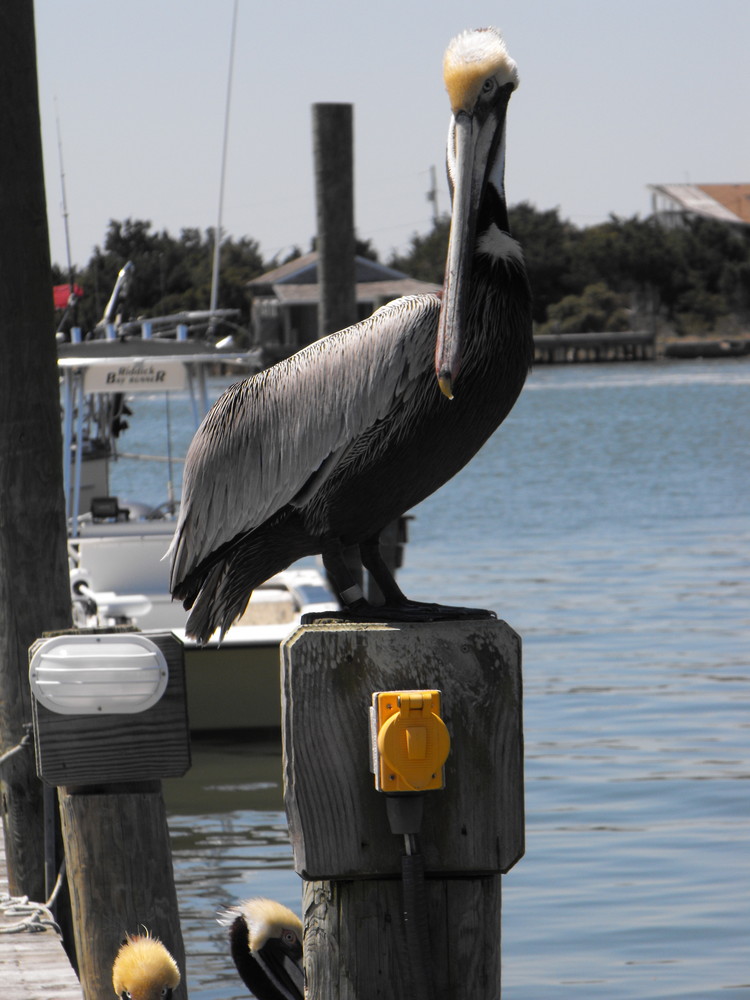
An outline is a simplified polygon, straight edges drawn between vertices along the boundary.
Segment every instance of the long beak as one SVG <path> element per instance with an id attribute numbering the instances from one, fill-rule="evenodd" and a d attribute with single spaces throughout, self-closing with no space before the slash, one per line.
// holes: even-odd
<path id="1" fill-rule="evenodd" d="M 447 261 L 437 339 L 435 359 L 436 374 L 440 388 L 449 399 L 453 399 L 453 384 L 460 367 L 463 330 L 466 316 L 468 289 L 476 219 L 476 204 L 472 196 L 472 182 L 474 162 L 474 147 L 473 118 L 465 112 L 459 112 L 454 119 L 455 165 L 453 175 L 453 207 Z"/>
<path id="2" fill-rule="evenodd" d="M 301 965 L 301 955 L 299 963 L 289 955 L 275 938 L 270 938 L 261 950 L 254 953 L 269 979 L 274 983 L 279 995 L 287 1000 L 300 1000 L 304 995 L 304 974 Z"/>

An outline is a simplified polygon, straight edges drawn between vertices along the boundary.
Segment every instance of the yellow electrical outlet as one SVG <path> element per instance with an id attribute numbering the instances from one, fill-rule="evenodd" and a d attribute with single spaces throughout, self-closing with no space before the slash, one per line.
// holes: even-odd
<path id="1" fill-rule="evenodd" d="M 441 716 L 441 692 L 436 690 L 377 692 L 372 695 L 372 729 L 373 767 L 377 789 L 386 792 L 419 792 L 443 788 L 444 783 L 443 766 L 450 750 L 450 736 Z"/>

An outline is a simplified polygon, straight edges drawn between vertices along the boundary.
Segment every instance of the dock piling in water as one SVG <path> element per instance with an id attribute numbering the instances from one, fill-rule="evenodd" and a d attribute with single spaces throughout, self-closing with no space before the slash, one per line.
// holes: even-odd
<path id="1" fill-rule="evenodd" d="M 181 933 L 161 778 L 182 775 L 191 766 L 182 645 L 172 633 L 142 633 L 126 628 L 117 630 L 71 630 L 38 641 L 31 649 L 33 712 L 38 774 L 48 785 L 57 786 L 78 971 L 85 1000 L 97 1000 L 112 995 L 112 964 L 126 935 L 149 933 L 162 941 L 184 974 L 173 1000 L 187 1000 L 184 945 Z M 140 665 L 153 653 L 160 694 L 155 702 L 140 675 L 151 670 Z M 124 706 L 136 696 L 151 707 L 135 711 Z M 45 693 L 45 669 L 55 672 L 52 694 Z M 123 708 L 116 710 L 117 699 L 123 699 Z"/>
<path id="2" fill-rule="evenodd" d="M 370 768 L 369 708 L 373 691 L 433 689 L 442 691 L 442 716 L 450 733 L 451 751 L 445 765 L 445 789 L 424 793 L 424 813 L 418 840 L 427 878 L 418 893 L 430 943 L 424 964 L 431 982 L 423 984 L 427 996 L 455 1000 L 498 997 L 500 993 L 501 875 L 514 865 L 524 851 L 523 772 L 520 639 L 506 623 L 494 619 L 411 624 L 320 623 L 299 628 L 282 646 L 282 726 L 285 796 L 296 869 L 304 879 L 303 904 L 305 968 L 308 996 L 337 1000 L 358 1000 L 377 995 L 414 999 L 422 995 L 410 976 L 410 966 L 419 964 L 404 946 L 402 867 L 405 841 L 390 830 L 384 794 L 376 790 Z"/>
<path id="3" fill-rule="evenodd" d="M 186 1000 L 185 953 L 179 921 L 165 808 L 160 781 L 59 790 L 60 811 L 66 854 L 79 972 L 85 1000 L 97 1000 L 112 995 L 112 964 L 126 934 L 144 933 L 144 928 L 163 942 L 173 956 L 183 974 L 182 982 L 175 992 L 175 1000 Z"/>

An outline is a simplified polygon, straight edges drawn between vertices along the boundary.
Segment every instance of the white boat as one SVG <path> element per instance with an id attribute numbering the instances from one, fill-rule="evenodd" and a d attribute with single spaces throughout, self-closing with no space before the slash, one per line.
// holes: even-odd
<path id="1" fill-rule="evenodd" d="M 173 602 L 168 589 L 169 562 L 163 558 L 173 535 L 179 502 L 173 486 L 174 475 L 181 482 L 181 455 L 174 454 L 168 442 L 167 455 L 131 454 L 122 447 L 127 439 L 125 417 L 147 401 L 163 400 L 169 442 L 170 399 L 189 397 L 192 428 L 179 427 L 187 442 L 210 405 L 207 375 L 218 370 L 236 369 L 239 377 L 259 367 L 257 355 L 204 345 L 197 341 L 116 338 L 61 344 L 58 349 L 63 425 L 64 482 L 74 623 L 81 628 L 132 624 L 144 630 L 171 631 L 184 643 L 190 730 L 276 729 L 280 724 L 279 691 L 279 644 L 298 624 L 303 613 L 336 609 L 338 605 L 316 563 L 297 565 L 279 574 L 255 592 L 242 619 L 229 630 L 220 646 L 215 640 L 200 648 L 184 636 L 186 613 L 179 602 Z M 110 481 L 114 462 L 151 463 L 165 470 L 164 499 L 159 505 L 111 495 Z"/>

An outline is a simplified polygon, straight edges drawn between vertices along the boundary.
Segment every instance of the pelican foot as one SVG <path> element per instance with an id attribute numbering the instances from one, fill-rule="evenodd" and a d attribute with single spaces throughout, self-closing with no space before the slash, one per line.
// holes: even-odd
<path id="1" fill-rule="evenodd" d="M 497 614 L 491 610 L 408 601 L 394 605 L 376 606 L 362 600 L 338 612 L 314 612 L 301 615 L 301 625 L 320 624 L 326 621 L 341 622 L 420 622 L 462 620 L 497 620 Z"/>

